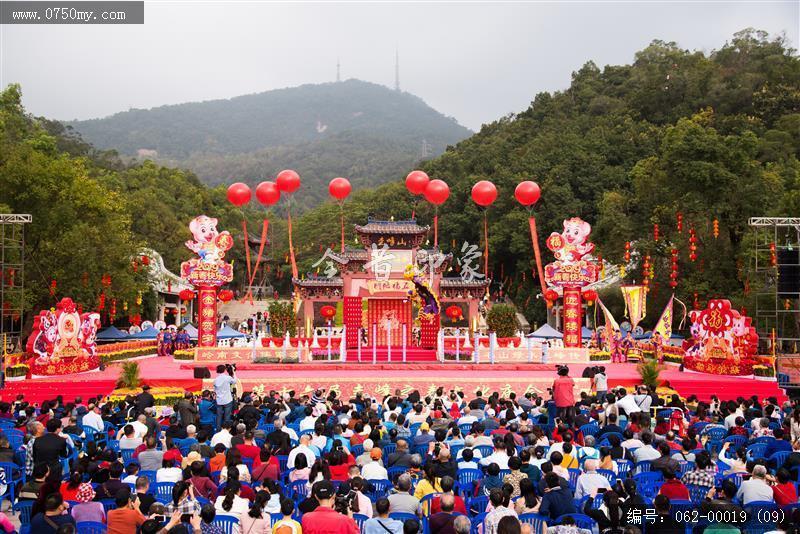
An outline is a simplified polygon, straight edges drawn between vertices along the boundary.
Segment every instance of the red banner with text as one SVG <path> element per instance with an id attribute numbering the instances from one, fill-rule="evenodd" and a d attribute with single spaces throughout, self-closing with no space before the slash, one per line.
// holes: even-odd
<path id="1" fill-rule="evenodd" d="M 582 314 L 581 291 L 581 287 L 565 287 L 563 291 L 563 321 L 564 329 L 563 333 L 564 337 L 563 339 L 565 347 L 581 347 L 581 341 Z"/>

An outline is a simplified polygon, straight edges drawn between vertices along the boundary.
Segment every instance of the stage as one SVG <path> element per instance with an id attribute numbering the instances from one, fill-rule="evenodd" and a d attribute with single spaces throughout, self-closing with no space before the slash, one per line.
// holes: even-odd
<path id="1" fill-rule="evenodd" d="M 554 365 L 548 364 L 506 363 L 491 364 L 441 363 L 335 363 L 316 362 L 299 364 L 241 364 L 237 374 L 245 391 L 261 385 L 267 390 L 309 392 L 318 387 L 330 389 L 334 386 L 345 396 L 361 391 L 378 396 L 397 390 L 418 389 L 423 395 L 439 385 L 447 390 L 460 388 L 470 397 L 475 390 L 507 392 L 511 389 L 521 396 L 526 390 L 548 397 L 547 389 L 555 377 Z M 99 394 L 109 394 L 114 388 L 122 364 L 114 363 L 102 371 L 10 382 L 0 394 L 3 401 L 13 401 L 17 394 L 24 394 L 28 402 L 41 402 L 60 394 L 68 401 L 79 395 L 85 400 Z M 707 402 L 713 393 L 724 399 L 756 395 L 760 398 L 775 396 L 781 401 L 787 398 L 776 382 L 746 378 L 682 372 L 676 366 L 666 366 L 659 377 L 684 397 L 694 394 Z M 171 386 L 197 392 L 210 385 L 208 380 L 193 378 L 194 362 L 153 356 L 138 359 L 142 382 L 153 386 Z M 634 363 L 599 363 L 606 367 L 609 387 L 635 385 L 641 382 Z M 585 367 L 595 364 L 572 364 L 570 373 L 580 387 L 588 389 L 588 380 L 579 378 Z M 216 371 L 211 367 L 212 379 Z"/>

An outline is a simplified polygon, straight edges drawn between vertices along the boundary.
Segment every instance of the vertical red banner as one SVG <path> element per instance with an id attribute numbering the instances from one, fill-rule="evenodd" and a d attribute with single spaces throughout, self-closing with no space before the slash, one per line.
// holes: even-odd
<path id="1" fill-rule="evenodd" d="M 358 297 L 345 296 L 343 300 L 343 321 L 346 328 L 346 347 L 353 348 L 357 347 L 359 331 L 362 326 L 362 299 Z"/>
<path id="2" fill-rule="evenodd" d="M 199 314 L 198 327 L 198 346 L 203 347 L 212 347 L 216 346 L 217 320 L 217 289 L 213 287 L 200 287 L 198 291 Z"/>
<path id="3" fill-rule="evenodd" d="M 582 300 L 580 287 L 565 287 L 563 290 L 563 300 L 564 304 L 563 309 L 563 341 L 565 347 L 581 347 L 582 313 Z"/>
<path id="4" fill-rule="evenodd" d="M 420 334 L 420 346 L 423 348 L 435 348 L 437 345 L 437 341 L 440 328 L 440 315 L 436 313 L 431 320 L 420 320 L 420 326 L 421 330 Z"/>

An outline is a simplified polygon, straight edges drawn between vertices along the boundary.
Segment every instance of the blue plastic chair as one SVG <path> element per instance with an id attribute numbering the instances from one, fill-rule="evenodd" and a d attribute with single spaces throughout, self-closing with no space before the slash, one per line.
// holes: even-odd
<path id="1" fill-rule="evenodd" d="M 25 471 L 15 464 L 10 462 L 0 462 L 0 468 L 4 473 L 7 486 L 7 493 L 0 497 L 0 502 L 7 497 L 9 498 L 12 505 L 16 502 L 16 495 L 18 486 L 25 483 L 26 478 Z"/>
<path id="2" fill-rule="evenodd" d="M 479 514 L 485 512 L 489 502 L 488 496 L 483 495 L 481 496 L 473 497 L 468 500 L 466 507 L 470 514 Z"/>
<path id="3" fill-rule="evenodd" d="M 652 501 L 657 494 L 663 481 L 662 473 L 658 472 L 647 472 L 643 473 L 638 473 L 633 477 L 637 484 L 637 487 L 642 495 L 651 501 Z"/>
<path id="4" fill-rule="evenodd" d="M 388 478 L 394 483 L 400 475 L 408 471 L 408 467 L 398 466 L 395 466 L 388 468 L 387 473 Z"/>
<path id="5" fill-rule="evenodd" d="M 569 485 L 573 492 L 574 492 L 577 486 L 577 482 L 578 478 L 582 473 L 581 469 L 574 468 L 568 469 L 569 475 Z"/>
<path id="6" fill-rule="evenodd" d="M 168 482 L 160 482 L 155 484 L 155 496 L 158 501 L 167 504 L 172 500 L 172 490 L 176 483 Z"/>
<path id="7" fill-rule="evenodd" d="M 704 502 L 706 496 L 711 488 L 704 486 L 693 484 L 687 484 L 686 486 L 689 492 L 691 501 L 695 506 L 700 506 L 700 504 Z"/>
<path id="8" fill-rule="evenodd" d="M 359 444 L 355 445 L 352 445 L 350 451 L 354 458 L 356 458 L 362 454 L 363 454 L 364 450 L 364 449 L 363 445 Z"/>
<path id="9" fill-rule="evenodd" d="M 369 484 L 373 487 L 371 491 L 367 492 L 367 494 L 374 503 L 380 498 L 386 496 L 392 487 L 392 483 L 388 480 L 368 480 Z"/>
<path id="10" fill-rule="evenodd" d="M 473 448 L 473 450 L 476 450 L 480 452 L 481 456 L 481 458 L 485 458 L 493 454 L 494 450 L 493 446 L 489 445 L 478 445 Z"/>
<path id="11" fill-rule="evenodd" d="M 745 511 L 748 512 L 748 520 L 742 527 L 742 531 L 751 534 L 762 534 L 769 531 L 775 530 L 776 522 L 770 522 L 771 518 L 777 516 L 778 507 L 774 502 L 764 501 L 753 501 L 744 506 Z"/>
<path id="12" fill-rule="evenodd" d="M 475 481 L 480 481 L 483 477 L 483 472 L 479 469 L 459 469 L 457 475 L 457 480 L 460 492 L 464 497 L 464 494 L 471 496 Z"/>
<path id="13" fill-rule="evenodd" d="M 355 514 L 354 513 L 353 518 L 357 525 L 359 529 L 359 530 L 363 532 L 364 524 L 369 518 L 365 515 L 361 514 Z"/>
<path id="14" fill-rule="evenodd" d="M 412 437 L 417 435 L 418 431 L 422 424 L 423 423 L 414 423 L 409 425 L 409 427 L 408 427 Z"/>
<path id="15" fill-rule="evenodd" d="M 226 534 L 233 534 L 235 526 L 239 525 L 239 518 L 230 516 L 222 515 L 217 515 L 211 524 L 218 527 Z"/>
<path id="16" fill-rule="evenodd" d="M 85 522 L 79 522 L 76 524 L 77 534 L 106 534 L 107 530 L 106 525 L 100 522 L 87 521 Z"/>
<path id="17" fill-rule="evenodd" d="M 617 479 L 617 475 L 614 471 L 606 469 L 597 469 L 596 472 L 606 478 L 611 486 L 615 484 Z"/>
<path id="18" fill-rule="evenodd" d="M 531 532 L 534 534 L 541 534 L 543 526 L 549 519 L 548 517 L 539 514 L 531 513 L 527 513 L 519 516 L 518 519 L 520 523 L 524 523 L 529 524 L 531 528 Z"/>
<path id="19" fill-rule="evenodd" d="M 288 455 L 279 455 L 277 456 L 279 463 L 280 471 L 283 472 L 287 470 L 288 466 Z"/>
<path id="20" fill-rule="evenodd" d="M 772 454 L 768 459 L 768 463 L 771 465 L 775 465 L 776 470 L 782 466 L 786 461 L 786 460 L 791 453 L 791 451 L 779 451 Z"/>
<path id="21" fill-rule="evenodd" d="M 644 460 L 639 462 L 636 462 L 635 467 L 635 473 L 637 474 L 649 472 L 651 471 L 651 460 Z"/>
<path id="22" fill-rule="evenodd" d="M 472 423 L 462 423 L 464 424 L 459 424 L 458 427 L 462 435 L 466 436 L 467 435 L 471 432 L 472 427 Z"/>
<path id="23" fill-rule="evenodd" d="M 578 430 L 585 436 L 596 436 L 600 429 L 596 423 L 589 423 L 581 426 Z"/>
<path id="24" fill-rule="evenodd" d="M 389 455 L 396 452 L 396 445 L 394 444 L 389 444 L 384 446 L 382 450 L 383 452 L 383 457 L 387 459 Z"/>
<path id="25" fill-rule="evenodd" d="M 26 525 L 30 524 L 31 518 L 32 507 L 35 501 L 33 500 L 21 500 L 13 505 L 13 510 L 19 514 L 19 518 L 21 525 Z"/>
<path id="26" fill-rule="evenodd" d="M 746 451 L 746 457 L 748 461 L 753 461 L 764 457 L 766 452 L 767 447 L 767 443 L 753 443 L 747 447 Z"/>
<path id="27" fill-rule="evenodd" d="M 478 514 L 471 519 L 471 525 L 470 534 L 479 534 L 484 521 L 487 514 L 485 513 Z"/>
<path id="28" fill-rule="evenodd" d="M 291 498 L 298 502 L 302 499 L 308 497 L 309 492 L 307 480 L 298 480 L 289 484 L 287 489 L 290 494 Z"/>

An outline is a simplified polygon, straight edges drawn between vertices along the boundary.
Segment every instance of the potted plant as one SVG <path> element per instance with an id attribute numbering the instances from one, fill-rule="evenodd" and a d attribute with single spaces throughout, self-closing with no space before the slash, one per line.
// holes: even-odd
<path id="1" fill-rule="evenodd" d="M 29 371 L 29 365 L 22 363 L 6 367 L 6 381 L 21 381 L 25 379 Z"/>
<path id="2" fill-rule="evenodd" d="M 519 339 L 515 335 L 519 328 L 519 324 L 516 315 L 516 309 L 512 306 L 501 304 L 495 304 L 489 309 L 486 320 L 489 330 L 495 332 L 497 338 L 497 342 L 500 347 L 506 347 L 516 341 L 515 347 L 519 345 Z"/>
<path id="3" fill-rule="evenodd" d="M 756 380 L 767 381 L 774 381 L 776 380 L 774 368 L 772 366 L 762 365 L 753 365 L 753 373 Z"/>
<path id="4" fill-rule="evenodd" d="M 659 379 L 660 369 L 659 363 L 655 360 L 645 360 L 637 364 L 637 370 L 641 378 L 643 384 L 647 386 L 651 386 L 655 389 L 660 383 Z"/>
<path id="5" fill-rule="evenodd" d="M 140 384 L 140 370 L 138 362 L 126 362 L 123 363 L 121 372 L 117 380 L 116 388 L 137 389 Z"/>

